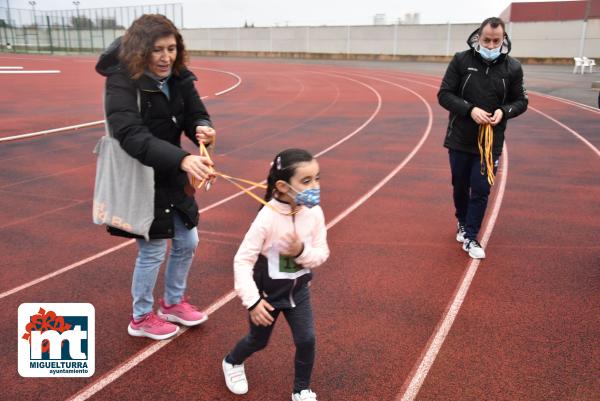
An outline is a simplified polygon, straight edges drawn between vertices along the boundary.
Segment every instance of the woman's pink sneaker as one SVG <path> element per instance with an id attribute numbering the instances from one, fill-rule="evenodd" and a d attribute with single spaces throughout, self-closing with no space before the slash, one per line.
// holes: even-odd
<path id="1" fill-rule="evenodd" d="M 199 311 L 197 307 L 188 303 L 188 297 L 184 297 L 179 304 L 167 306 L 162 298 L 160 301 L 160 306 L 158 312 L 158 316 L 170 322 L 178 323 L 187 326 L 193 326 L 198 325 L 204 322 L 208 319 L 208 315 L 201 311 Z"/>
<path id="2" fill-rule="evenodd" d="M 160 318 L 151 311 L 138 321 L 132 319 L 128 327 L 128 332 L 131 336 L 142 337 L 147 337 L 156 340 L 163 340 L 172 337 L 178 333 L 179 327 Z"/>

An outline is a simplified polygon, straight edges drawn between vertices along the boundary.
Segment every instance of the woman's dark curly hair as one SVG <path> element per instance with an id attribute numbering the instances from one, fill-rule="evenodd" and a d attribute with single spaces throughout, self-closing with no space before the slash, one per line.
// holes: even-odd
<path id="1" fill-rule="evenodd" d="M 144 14 L 133 22 L 131 26 L 127 29 L 122 41 L 119 56 L 120 60 L 126 67 L 131 74 L 133 79 L 138 79 L 143 73 L 150 61 L 155 42 L 159 39 L 172 35 L 175 37 L 177 46 L 177 55 L 173 65 L 173 70 L 176 75 L 185 67 L 188 57 L 182 37 L 178 30 L 170 20 L 164 16 L 159 14 Z"/>

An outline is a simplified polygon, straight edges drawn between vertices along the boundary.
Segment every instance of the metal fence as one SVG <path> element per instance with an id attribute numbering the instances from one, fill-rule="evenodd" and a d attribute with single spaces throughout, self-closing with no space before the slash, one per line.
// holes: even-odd
<path id="1" fill-rule="evenodd" d="M 26 52 L 39 53 L 72 52 L 78 53 L 87 52 L 94 52 L 104 49 L 117 37 L 123 34 L 125 29 L 138 17 L 144 14 L 154 13 L 164 15 L 172 21 L 180 30 L 183 26 L 183 8 L 181 3 L 86 9 L 44 11 L 35 9 L 35 2 L 29 2 L 34 4 L 31 10 L 0 7 L 0 52 Z"/>

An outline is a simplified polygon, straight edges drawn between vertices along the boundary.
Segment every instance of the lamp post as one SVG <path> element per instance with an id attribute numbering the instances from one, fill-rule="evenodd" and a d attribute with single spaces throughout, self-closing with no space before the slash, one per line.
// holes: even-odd
<path id="1" fill-rule="evenodd" d="M 38 28 L 36 18 L 36 12 L 35 7 L 37 3 L 35 2 L 37 1 L 28 1 L 32 8 L 33 28 L 34 26 L 36 37 L 37 51 L 40 52 L 39 29 L 38 31 Z M 50 26 L 49 29 L 51 29 Z"/>
<path id="2" fill-rule="evenodd" d="M 37 26 L 35 14 L 35 7 L 37 3 L 35 2 L 37 1 L 28 1 L 29 4 L 32 8 L 32 12 L 33 26 Z"/>
<path id="3" fill-rule="evenodd" d="M 6 0 L 7 12 L 7 25 L 10 26 L 11 22 L 11 15 L 10 0 Z"/>
<path id="4" fill-rule="evenodd" d="M 10 28 L 11 35 L 12 39 L 12 45 L 8 39 L 8 35 L 7 37 L 7 41 L 6 46 L 9 51 L 17 46 L 13 47 L 15 44 L 16 46 L 13 27 L 11 25 L 11 15 L 10 0 L 6 0 L 7 10 L 7 21 L 6 26 Z"/>
<path id="5" fill-rule="evenodd" d="M 82 45 L 81 40 L 80 25 L 81 23 L 79 13 L 79 9 L 80 1 L 72 1 L 76 8 L 76 20 L 75 18 L 77 34 L 79 50 L 81 53 L 81 47 Z"/>

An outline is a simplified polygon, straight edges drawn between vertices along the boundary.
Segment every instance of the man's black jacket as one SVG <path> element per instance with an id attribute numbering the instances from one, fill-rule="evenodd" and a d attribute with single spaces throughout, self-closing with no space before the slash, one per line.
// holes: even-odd
<path id="1" fill-rule="evenodd" d="M 477 139 L 479 125 L 469 116 L 474 106 L 492 113 L 497 109 L 501 109 L 504 115 L 502 121 L 494 127 L 493 155 L 495 160 L 501 155 L 504 141 L 504 133 L 508 119 L 516 117 L 526 111 L 528 103 L 527 95 L 523 83 L 523 73 L 520 63 L 515 59 L 509 56 L 511 45 L 509 39 L 505 36 L 500 56 L 492 62 L 485 61 L 477 51 L 479 39 L 477 30 L 470 35 L 467 42 L 471 49 L 456 53 L 448 67 L 438 93 L 438 99 L 441 106 L 450 111 L 449 122 L 444 144 L 447 148 L 474 154 L 479 154 Z"/>

